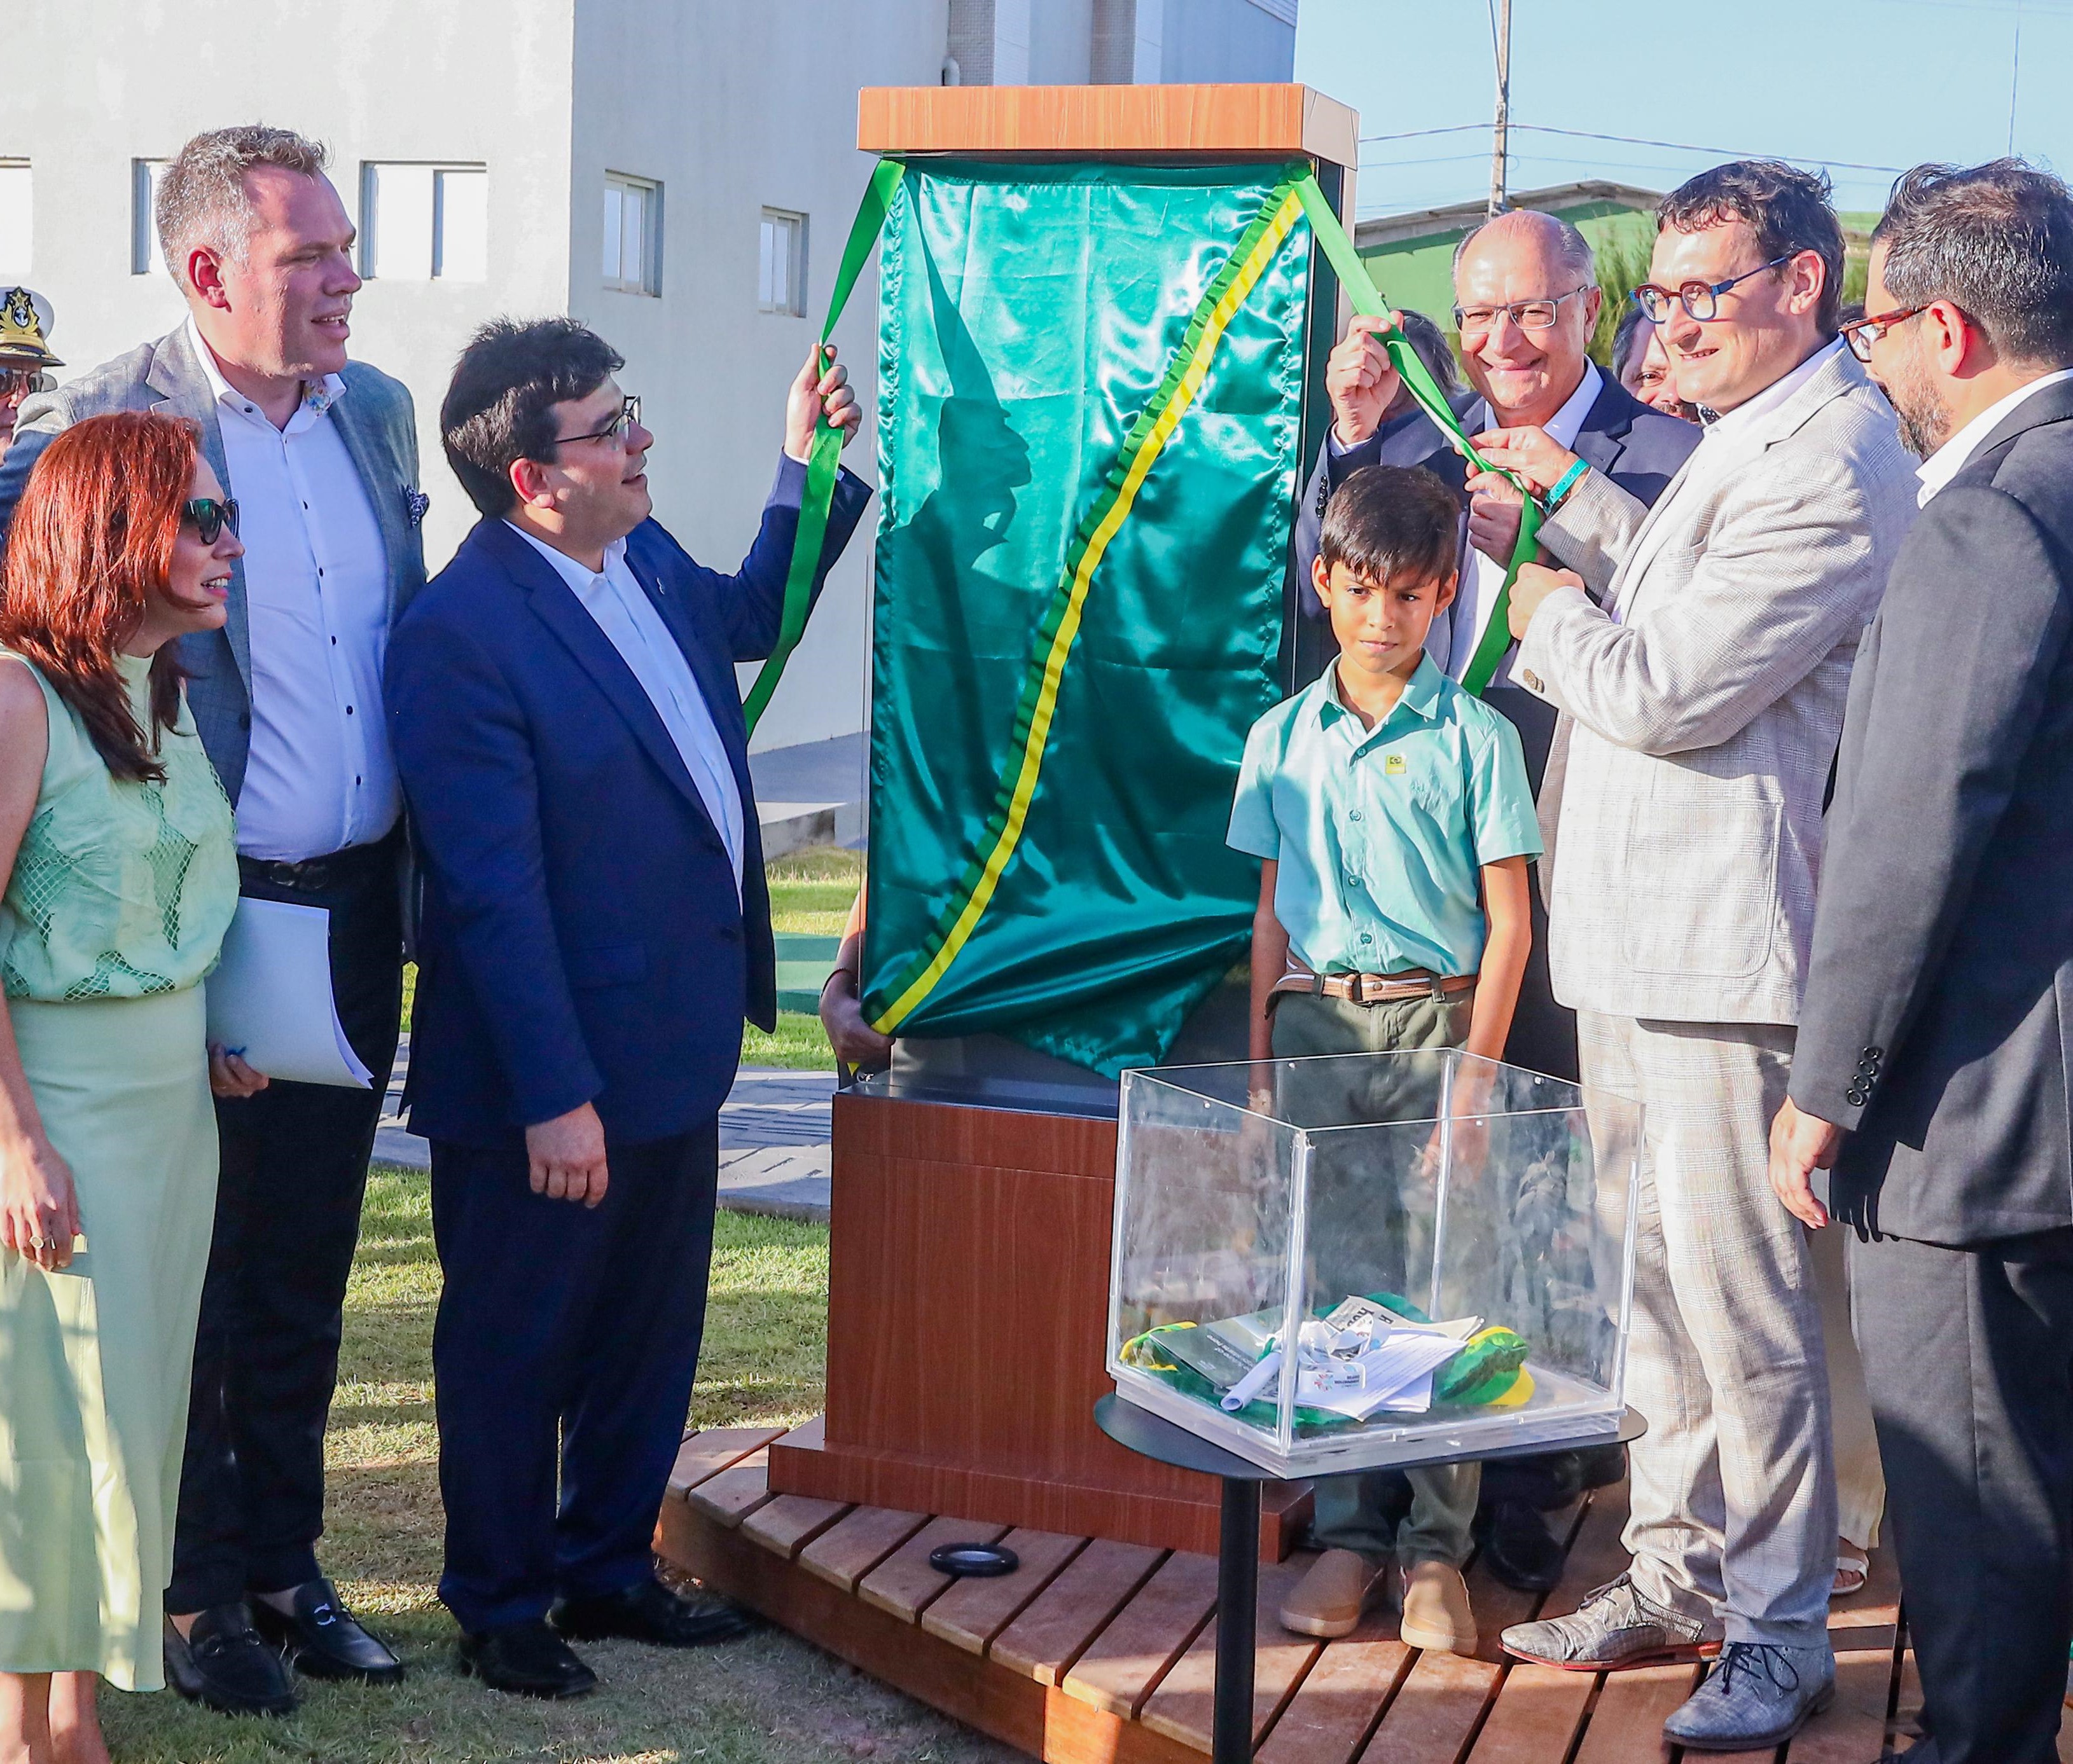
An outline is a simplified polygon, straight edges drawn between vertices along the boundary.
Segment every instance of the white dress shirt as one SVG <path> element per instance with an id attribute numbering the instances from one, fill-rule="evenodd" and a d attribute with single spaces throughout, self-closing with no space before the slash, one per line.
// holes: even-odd
<path id="1" fill-rule="evenodd" d="M 1799 366 L 1729 411 L 1712 416 L 1704 425 L 1700 450 L 1694 452 L 1695 464 L 1706 449 L 1712 449 L 1708 464 L 1725 463 L 1738 453 L 1740 444 L 1757 417 L 1782 405 L 1817 374 L 1829 359 L 1846 347 L 1839 336 L 1817 351 Z"/>
<path id="2" fill-rule="evenodd" d="M 1488 624 L 1507 573 L 1507 566 L 1470 545 L 1450 622 L 1451 642 L 1449 656 L 1436 659 L 1449 676 L 1458 681 L 1465 675 Z M 1571 451 L 1587 416 L 1604 384 L 1597 368 L 1588 360 L 1577 388 L 1543 427 L 1551 439 Z M 1497 425 L 1488 402 L 1480 400 L 1469 412 L 1464 426 L 1471 438 Z M 1513 685 L 1512 669 L 1519 652 L 1515 644 L 1504 655 L 1489 683 L 1501 686 Z"/>
<path id="3" fill-rule="evenodd" d="M 379 525 L 365 487 L 330 413 L 346 389 L 336 375 L 311 386 L 283 430 L 230 385 L 190 319 L 190 343 L 212 386 L 229 481 L 225 493 L 238 501 L 250 657 L 251 722 L 248 761 L 236 817 L 239 852 L 257 858 L 295 862 L 381 839 L 398 821 L 402 798 L 382 708 L 381 681 L 389 628 L 390 572 Z"/>
<path id="4" fill-rule="evenodd" d="M 2015 389 L 1968 421 L 1921 464 L 1917 473 L 1921 486 L 1918 499 L 1918 506 L 1924 506 L 1964 468 L 2001 421 L 2026 400 L 2051 386 L 2073 379 L 2073 368 L 2049 372 Z"/>
<path id="5" fill-rule="evenodd" d="M 604 571 L 598 574 L 510 521 L 506 524 L 551 564 L 627 665 L 666 729 L 715 828 L 721 835 L 740 892 L 743 870 L 744 834 L 743 802 L 730 761 L 710 709 L 680 646 L 627 564 L 625 540 L 615 541 L 605 551 Z"/>

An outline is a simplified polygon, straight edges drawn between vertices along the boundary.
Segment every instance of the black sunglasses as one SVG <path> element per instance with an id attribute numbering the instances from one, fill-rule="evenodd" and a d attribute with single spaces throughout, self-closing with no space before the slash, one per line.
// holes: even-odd
<path id="1" fill-rule="evenodd" d="M 239 504 L 233 499 L 196 498 L 185 502 L 181 511 L 183 520 L 193 523 L 204 545 L 213 545 L 226 526 L 234 536 L 239 530 Z"/>

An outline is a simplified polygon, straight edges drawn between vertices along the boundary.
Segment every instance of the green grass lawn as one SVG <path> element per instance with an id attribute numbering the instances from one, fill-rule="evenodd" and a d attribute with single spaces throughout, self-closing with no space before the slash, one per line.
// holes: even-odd
<path id="1" fill-rule="evenodd" d="M 772 898 L 773 931 L 828 935 L 841 934 L 863 874 L 862 853 L 832 848 L 814 848 L 772 861 L 765 868 Z M 832 1051 L 817 1017 L 809 1013 L 781 1011 L 775 1034 L 766 1034 L 752 1025 L 745 1026 L 742 1063 L 802 1070 L 829 1070 L 834 1064 Z M 417 972 L 414 964 L 406 968 L 405 1025 L 408 1027 Z"/>
<path id="2" fill-rule="evenodd" d="M 348 1600 L 400 1649 L 410 1674 L 402 1688 L 389 1691 L 305 1683 L 303 1708 L 286 1721 L 226 1720 L 192 1708 L 173 1695 L 104 1695 L 105 1721 L 116 1764 L 850 1764 L 862 1758 L 925 1764 L 1008 1764 L 1020 1756 L 954 1725 L 776 1630 L 718 1647 L 675 1653 L 620 1643 L 583 1646 L 605 1685 L 591 1698 L 553 1705 L 495 1695 L 454 1673 L 453 1625 L 435 1597 L 443 1520 L 437 1486 L 430 1339 L 439 1287 L 425 1177 L 377 1166 L 368 1192 L 361 1247 L 348 1297 L 340 1379 L 328 1441 L 329 1532 L 320 1553 Z M 690 1417 L 694 1425 L 797 1424 L 819 1410 L 822 1396 L 828 1238 L 826 1227 L 723 1212 L 719 1216 L 704 1351 Z"/>
<path id="3" fill-rule="evenodd" d="M 839 936 L 844 928 L 863 876 L 863 854 L 835 848 L 814 848 L 774 860 L 766 866 L 775 931 Z M 830 1070 L 834 1063 L 832 1051 L 818 1017 L 808 1013 L 781 1011 L 775 1034 L 767 1034 L 752 1025 L 745 1027 L 742 1063 L 807 1070 Z"/>
<path id="4" fill-rule="evenodd" d="M 772 898 L 773 926 L 775 931 L 839 935 L 843 930 L 864 872 L 862 853 L 834 848 L 813 848 L 771 861 L 764 868 Z"/>

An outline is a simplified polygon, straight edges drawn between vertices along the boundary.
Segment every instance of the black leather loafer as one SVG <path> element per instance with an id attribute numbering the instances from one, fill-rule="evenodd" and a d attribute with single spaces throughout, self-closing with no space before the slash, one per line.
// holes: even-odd
<path id="1" fill-rule="evenodd" d="M 1564 1544 L 1551 1534 L 1543 1514 L 1526 1502 L 1506 1500 L 1494 1503 L 1487 1511 L 1482 1560 L 1493 1577 L 1508 1587 L 1527 1592 L 1549 1592 L 1558 1584 L 1568 1552 Z"/>
<path id="2" fill-rule="evenodd" d="M 614 1593 L 558 1602 L 551 1614 L 551 1622 L 564 1635 L 580 1639 L 627 1639 L 669 1647 L 688 1647 L 728 1640 L 748 1632 L 754 1620 L 740 1607 L 711 1594 L 694 1598 L 682 1597 L 651 1578 Z"/>
<path id="3" fill-rule="evenodd" d="M 283 1614 L 261 1598 L 249 1602 L 255 1626 L 299 1671 L 312 1677 L 391 1686 L 402 1681 L 404 1665 L 391 1650 L 353 1618 L 328 1580 L 319 1578 L 294 1589 L 292 1612 Z"/>
<path id="4" fill-rule="evenodd" d="M 458 1647 L 461 1673 L 477 1678 L 489 1688 L 505 1693 L 549 1700 L 577 1698 L 596 1689 L 598 1677 L 560 1639 L 546 1621 L 537 1619 L 478 1634 L 463 1634 Z"/>
<path id="5" fill-rule="evenodd" d="M 242 1602 L 208 1609 L 197 1615 L 188 1636 L 183 1638 L 168 1617 L 163 1626 L 163 1654 L 167 1680 L 183 1697 L 225 1714 L 285 1715 L 295 1710 L 296 1699 L 287 1669 L 278 1650 L 268 1645 L 253 1626 L 249 1609 Z"/>

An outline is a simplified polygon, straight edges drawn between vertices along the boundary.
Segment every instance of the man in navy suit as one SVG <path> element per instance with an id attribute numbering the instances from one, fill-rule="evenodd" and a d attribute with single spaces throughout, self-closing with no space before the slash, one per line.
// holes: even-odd
<path id="1" fill-rule="evenodd" d="M 461 1666 L 497 1689 L 551 1698 L 583 1694 L 597 1680 L 563 1639 L 620 1636 L 682 1647 L 737 1633 L 743 1619 L 724 1604 L 681 1600 L 653 1579 L 649 1540 L 689 1404 L 703 1326 L 717 1179 L 717 1113 L 736 1075 L 743 1018 L 775 1024 L 775 952 L 733 664 L 767 656 L 776 640 L 814 426 L 823 413 L 851 439 L 860 418 L 844 369 L 814 357 L 792 385 L 778 477 L 748 557 L 732 577 L 699 566 L 651 516 L 644 459 L 653 438 L 615 380 L 621 358 L 572 319 L 488 325 L 463 353 L 440 416 L 448 461 L 484 517 L 397 629 L 388 659 L 394 742 L 425 874 L 408 1102 L 412 1129 L 431 1140 L 434 1225 L 445 1279 L 434 1343 L 447 1548 L 440 1593 L 462 1627 Z M 846 471 L 837 483 L 815 586 L 859 520 L 870 490 Z"/>

